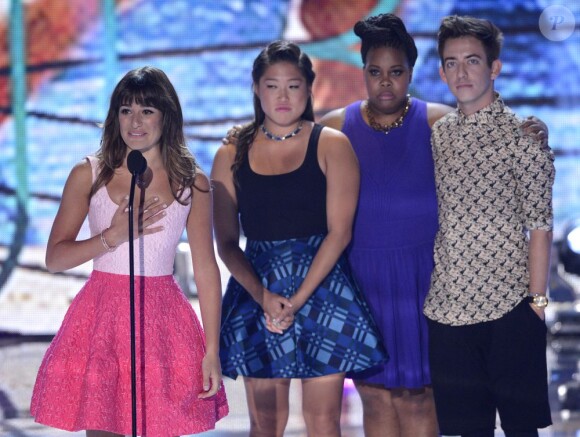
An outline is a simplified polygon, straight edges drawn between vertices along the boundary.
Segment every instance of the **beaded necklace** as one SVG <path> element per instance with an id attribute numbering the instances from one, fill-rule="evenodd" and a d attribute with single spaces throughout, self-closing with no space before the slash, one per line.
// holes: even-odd
<path id="1" fill-rule="evenodd" d="M 367 99 L 366 106 L 366 114 L 371 128 L 377 131 L 382 132 L 387 135 L 391 130 L 402 126 L 405 118 L 411 105 L 410 95 L 408 94 L 406 97 L 406 102 L 405 107 L 401 115 L 398 119 L 391 123 L 383 125 L 377 122 L 372 114 Z"/>
<path id="2" fill-rule="evenodd" d="M 303 126 L 303 120 L 300 120 L 300 121 L 297 127 L 293 131 L 286 135 L 282 136 L 278 136 L 268 131 L 263 123 L 262 123 L 260 127 L 262 131 L 265 135 L 268 138 L 275 141 L 283 141 L 287 139 L 295 136 L 302 130 Z"/>

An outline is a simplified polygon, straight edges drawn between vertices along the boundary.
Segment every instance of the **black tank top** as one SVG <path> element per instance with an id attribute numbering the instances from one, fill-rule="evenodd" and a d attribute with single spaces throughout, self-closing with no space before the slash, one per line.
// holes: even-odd
<path id="1" fill-rule="evenodd" d="M 322 126 L 315 123 L 310 136 L 304 161 L 296 170 L 281 175 L 260 175 L 251 170 L 247 153 L 237 173 L 238 184 L 236 189 L 241 225 L 247 238 L 253 240 L 283 240 L 327 233 L 326 202 L 326 178 L 319 165 L 317 154 L 318 142 Z"/>

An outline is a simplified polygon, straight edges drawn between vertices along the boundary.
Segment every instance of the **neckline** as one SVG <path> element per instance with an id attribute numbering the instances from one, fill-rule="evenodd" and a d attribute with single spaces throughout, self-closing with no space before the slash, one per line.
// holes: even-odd
<path id="1" fill-rule="evenodd" d="M 89 162 L 91 167 L 92 179 L 93 184 L 96 177 L 96 173 L 98 166 L 98 160 L 96 156 L 92 155 L 87 155 L 86 158 Z M 104 195 L 111 204 L 117 208 L 120 206 L 111 198 L 110 194 L 106 185 L 104 185 L 92 196 L 94 197 L 98 195 L 98 193 L 104 190 Z M 174 203 L 178 203 L 175 198 L 167 206 L 167 208 L 171 207 Z"/>
<path id="2" fill-rule="evenodd" d="M 296 128 L 291 132 L 285 135 L 281 136 L 276 135 L 269 131 L 265 126 L 264 121 L 260 126 L 261 130 L 267 138 L 274 141 L 281 142 L 291 138 L 299 134 L 303 128 L 304 124 L 304 120 L 300 120 Z"/>
<path id="3" fill-rule="evenodd" d="M 315 128 L 317 124 L 313 124 L 308 140 L 306 150 L 300 165 L 296 168 L 287 172 L 282 173 L 270 174 L 264 174 L 256 172 L 252 167 L 250 161 L 249 156 L 249 152 L 246 156 L 248 167 L 250 172 L 254 175 L 261 177 L 270 178 L 268 177 L 286 176 L 291 175 L 299 171 L 303 168 L 306 163 L 310 150 L 311 142 L 311 138 Z"/>
<path id="4" fill-rule="evenodd" d="M 356 104 L 356 116 L 359 121 L 363 124 L 368 131 L 378 134 L 378 136 L 386 137 L 390 135 L 391 137 L 397 132 L 401 132 L 404 127 L 408 125 L 408 124 L 403 123 L 403 125 L 390 131 L 388 135 L 380 131 L 373 129 L 365 120 L 363 115 L 363 111 L 365 111 L 365 103 L 367 99 L 358 101 Z M 411 119 L 417 109 L 418 104 L 418 99 L 413 96 L 410 96 L 411 103 L 408 111 L 405 117 L 405 121 Z"/>
<path id="5" fill-rule="evenodd" d="M 106 185 L 104 186 L 98 191 L 103 190 L 105 191 L 105 196 L 111 204 L 115 206 L 117 209 L 119 206 L 119 204 L 118 204 L 114 201 L 110 195 L 110 194 Z M 175 199 L 173 199 L 167 206 L 166 210 L 167 209 L 173 206 L 174 203 L 180 203 L 175 201 L 177 200 Z"/>
<path id="6" fill-rule="evenodd" d="M 505 111 L 505 105 L 499 93 L 495 91 L 494 96 L 494 101 L 484 107 L 473 113 L 469 115 L 464 114 L 458 106 L 456 109 L 458 115 L 459 123 L 470 124 L 481 122 L 485 122 L 491 117 L 497 114 L 501 113 Z"/>

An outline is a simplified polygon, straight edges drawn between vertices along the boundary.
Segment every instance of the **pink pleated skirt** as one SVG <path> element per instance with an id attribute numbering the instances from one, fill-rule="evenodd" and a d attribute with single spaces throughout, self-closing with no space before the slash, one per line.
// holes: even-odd
<path id="1" fill-rule="evenodd" d="M 85 285 L 75 298 L 67 312 L 61 327 L 49 347 L 39 370 L 31 401 L 31 413 L 37 422 L 53 427 L 71 431 L 88 430 L 100 430 L 129 435 L 132 430 L 129 276 L 93 271 Z M 137 434 L 141 436 L 160 437 L 185 435 L 203 432 L 214 428 L 216 422 L 229 413 L 224 387 L 216 395 L 208 399 L 197 399 L 203 390 L 201 365 L 205 350 L 204 334 L 196 314 L 172 276 L 135 277 L 136 360 L 137 366 Z"/>

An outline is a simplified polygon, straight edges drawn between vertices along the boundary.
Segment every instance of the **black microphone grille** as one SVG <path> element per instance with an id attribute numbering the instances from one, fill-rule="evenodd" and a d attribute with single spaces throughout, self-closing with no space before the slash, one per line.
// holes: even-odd
<path id="1" fill-rule="evenodd" d="M 136 150 L 132 150 L 129 154 L 127 158 L 127 167 L 131 174 L 139 175 L 145 172 L 147 166 L 147 162 L 140 151 Z"/>

